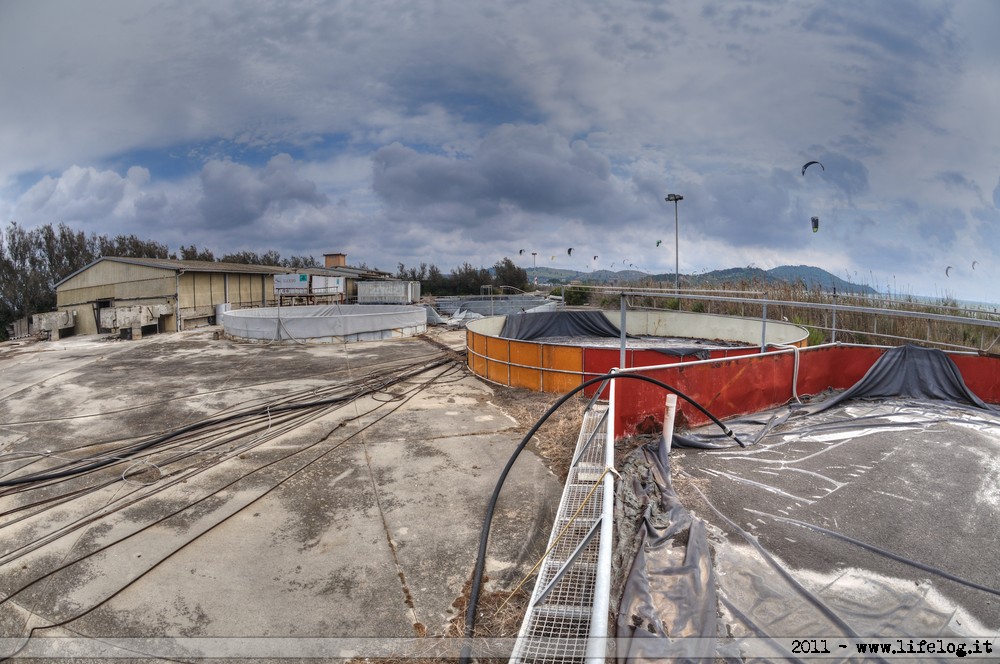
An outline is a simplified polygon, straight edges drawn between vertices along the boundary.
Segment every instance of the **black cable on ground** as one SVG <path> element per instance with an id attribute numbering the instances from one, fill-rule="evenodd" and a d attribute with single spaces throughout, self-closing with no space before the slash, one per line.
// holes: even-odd
<path id="1" fill-rule="evenodd" d="M 380 391 L 385 386 L 379 386 L 378 390 L 370 388 L 362 389 L 359 393 L 340 396 L 308 402 L 284 404 L 272 407 L 258 408 L 200 421 L 171 431 L 134 446 L 114 457 L 110 457 L 81 466 L 69 468 L 64 470 L 45 473 L 39 473 L 8 479 L 0 480 L 0 488 L 69 477 L 114 464 L 137 453 L 163 443 L 192 431 L 250 416 L 262 414 L 269 410 L 271 414 L 323 406 L 352 400 L 362 394 Z M 447 359 L 427 364 L 421 371 L 428 370 L 452 361 Z M 411 376 L 407 375 L 390 382 L 398 382 Z"/>
<path id="2" fill-rule="evenodd" d="M 835 531 L 810 523 L 791 518 L 774 515 L 767 515 L 772 519 L 806 528 L 833 537 L 896 561 L 942 577 L 968 587 L 994 595 L 1000 596 L 1000 589 L 987 586 L 968 580 L 935 567 L 903 556 Z"/>
<path id="3" fill-rule="evenodd" d="M 183 543 L 116 591 L 80 613 L 56 623 L 31 628 L 21 644 L 10 654 L 0 653 L 0 662 L 7 661 L 23 649 L 35 632 L 64 626 L 88 614 L 111 600 L 168 559 L 196 540 L 243 511 L 283 485 L 298 474 L 340 448 L 353 438 L 398 410 L 414 396 L 440 378 L 443 374 L 430 378 L 409 391 L 411 394 L 394 405 L 388 412 L 362 427 L 317 456 L 309 460 L 266 490 L 235 511 Z M 330 437 L 327 435 L 305 447 L 296 450 L 243 474 L 208 494 L 161 517 L 118 539 L 104 544 L 85 554 L 62 564 L 24 584 L 0 599 L 1 606 L 37 583 L 54 575 L 94 555 L 132 538 L 203 502 L 254 474 L 307 451 L 323 443 Z M 454 360 L 446 360 L 416 372 L 411 378 L 433 368 L 452 363 Z M 378 406 L 367 414 L 382 407 Z"/>
<path id="4" fill-rule="evenodd" d="M 506 478 L 518 456 L 544 422 L 570 398 L 591 385 L 609 380 L 624 378 L 640 380 L 654 384 L 674 394 L 688 402 L 721 428 L 726 435 L 731 438 L 742 447 L 747 447 L 730 429 L 709 411 L 685 394 L 665 383 L 645 375 L 630 373 L 611 373 L 598 376 L 585 381 L 567 393 L 554 403 L 529 430 L 516 448 L 502 471 L 489 502 L 483 524 L 465 619 L 465 634 L 459 664 L 468 664 L 471 659 L 471 640 L 475 627 L 476 610 L 485 566 L 486 552 L 493 515 L 498 498 Z"/>
<path id="5" fill-rule="evenodd" d="M 53 541 L 73 531 L 86 526 L 108 514 L 105 506 L 97 509 L 88 516 L 65 526 L 19 548 L 0 556 L 0 564 L 4 564 L 47 543 L 43 540 Z M 248 446 L 239 447 L 239 454 L 253 448 L 303 423 L 303 418 L 295 411 L 289 411 L 273 419 L 276 423 L 284 417 L 285 422 L 282 426 L 271 429 L 271 419 L 269 415 L 267 431 L 271 437 L 259 436 Z M 108 480 L 95 487 L 88 487 L 31 504 L 24 508 L 41 505 L 51 501 L 59 505 L 79 495 L 84 495 L 114 483 L 119 480 Z M 153 493 L 157 493 L 165 488 L 191 477 L 206 467 L 201 464 L 196 464 L 178 472 L 174 472 L 164 476 L 174 478 L 165 484 L 159 483 Z M 306 421 L 321 417 L 332 409 L 341 408 L 349 402 L 344 402 L 325 406 L 312 412 L 314 413 L 307 416 Z M 40 482 L 17 490 L 24 491 L 54 486 L 60 483 L 67 482 L 69 477 L 49 482 Z M 185 444 L 184 439 L 196 440 L 196 436 L 203 436 L 207 433 L 214 435 L 211 428 L 206 429 L 191 436 L 178 436 L 172 444 Z M 152 494 L 144 491 L 143 494 L 118 505 L 113 511 L 117 511 L 134 503 L 146 499 Z M 204 450 L 187 453 L 183 451 L 157 466 L 186 458 Z M 21 520 L 35 516 L 46 508 L 39 511 L 19 517 L 0 525 L 0 530 Z M 415 371 L 417 376 L 428 369 L 422 365 L 417 365 L 406 375 L 408 376 Z M 355 397 L 367 394 L 374 397 L 379 392 L 360 391 L 356 389 L 352 393 Z M 387 386 L 392 382 L 402 382 L 408 379 L 404 377 L 402 380 L 379 383 L 379 388 Z M 230 449 L 218 459 L 223 460 L 235 451 Z M 233 428 L 230 436 L 239 436 L 240 429 Z M 447 374 L 441 374 L 434 380 L 439 383 L 446 382 L 440 377 Z M 1 515 L 0 516 L 18 511 L 23 508 L 17 508 Z M 355 416 L 344 421 L 341 425 L 358 418 Z M 242 413 L 252 415 L 253 411 L 243 410 Z M 372 399 L 377 403 L 382 403 L 381 399 Z M 243 428 L 244 424 L 240 423 L 235 426 Z"/>

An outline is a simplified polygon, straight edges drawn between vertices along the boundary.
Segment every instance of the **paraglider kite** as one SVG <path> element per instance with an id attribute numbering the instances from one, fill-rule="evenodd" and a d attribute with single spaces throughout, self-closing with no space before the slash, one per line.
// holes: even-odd
<path id="1" fill-rule="evenodd" d="M 952 266 L 947 266 L 945 271 L 946 277 L 950 277 L 950 275 L 949 273 L 952 268 Z"/>
<path id="2" fill-rule="evenodd" d="M 825 167 L 818 161 L 810 161 L 802 166 L 802 176 L 804 176 L 808 167 L 814 164 L 820 165 L 821 169 L 825 172 Z"/>
<path id="3" fill-rule="evenodd" d="M 818 232 L 819 226 L 819 217 L 814 215 L 811 219 L 812 229 L 814 233 Z"/>

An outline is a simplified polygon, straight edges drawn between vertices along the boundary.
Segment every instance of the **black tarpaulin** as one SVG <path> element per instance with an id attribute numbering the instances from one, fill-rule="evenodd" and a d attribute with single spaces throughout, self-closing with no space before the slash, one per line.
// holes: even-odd
<path id="1" fill-rule="evenodd" d="M 751 447 L 731 450 L 677 450 L 666 460 L 667 445 L 640 448 L 622 464 L 616 518 L 619 540 L 634 543 L 632 559 L 616 549 L 615 565 L 623 571 L 615 614 L 617 661 L 802 661 L 790 636 L 815 635 L 839 644 L 872 638 L 903 643 L 933 636 L 960 640 L 997 632 L 997 558 L 982 553 L 995 549 L 998 496 L 993 464 L 1000 444 L 1000 414 L 969 390 L 953 362 L 944 352 L 910 346 L 889 350 L 854 387 L 822 403 L 787 407 L 728 423 Z M 711 426 L 689 434 L 697 447 L 722 447 Z M 921 661 L 952 661 L 956 655 L 939 651 L 921 654 Z"/>
<path id="2" fill-rule="evenodd" d="M 821 412 L 849 399 L 900 397 L 944 401 L 985 409 L 992 409 L 967 387 L 957 367 L 944 351 L 911 345 L 905 345 L 888 350 L 855 385 L 833 398 L 818 404 L 807 406 L 801 409 L 809 414 Z"/>
<path id="3" fill-rule="evenodd" d="M 619 505 L 624 505 L 625 518 L 616 515 L 616 520 L 634 526 L 634 534 L 620 533 L 619 556 L 623 558 L 630 549 L 635 551 L 634 559 L 620 563 L 629 570 L 622 587 L 616 620 L 617 660 L 623 662 L 664 661 L 685 662 L 714 657 L 717 628 L 717 612 L 716 585 L 705 524 L 686 510 L 671 486 L 668 455 L 669 446 L 662 438 L 657 446 L 645 445 L 634 453 L 626 463 L 631 470 L 622 471 L 631 481 L 620 483 Z"/>
<path id="4" fill-rule="evenodd" d="M 764 421 L 759 415 L 727 420 L 727 424 L 743 440 L 757 441 L 791 417 L 806 416 L 820 413 L 850 400 L 863 399 L 906 398 L 928 401 L 941 401 L 961 406 L 996 411 L 994 406 L 988 405 L 967 387 L 956 365 L 944 351 L 910 345 L 891 348 L 877 360 L 863 377 L 850 388 L 828 399 L 807 405 L 791 404 L 782 412 L 773 414 Z M 704 432 L 674 433 L 672 444 L 676 447 L 715 449 L 731 447 L 735 444 L 719 430 L 711 429 Z M 867 425 L 863 422 L 858 422 L 859 428 Z"/>
<path id="5" fill-rule="evenodd" d="M 700 360 L 710 359 L 710 352 L 704 348 L 684 347 L 678 347 L 674 348 L 668 347 L 662 347 L 660 348 L 650 348 L 650 350 L 669 356 L 684 357 L 696 357 Z"/>
<path id="6" fill-rule="evenodd" d="M 602 337 L 619 337 L 621 333 L 618 327 L 612 324 L 601 311 L 544 311 L 521 313 L 507 316 L 500 334 L 501 338 L 526 341 L 550 337 L 568 337 L 579 336 Z"/>

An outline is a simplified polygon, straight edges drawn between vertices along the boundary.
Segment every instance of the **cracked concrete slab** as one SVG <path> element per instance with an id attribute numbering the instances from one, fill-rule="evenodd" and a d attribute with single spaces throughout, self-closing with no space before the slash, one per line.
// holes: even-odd
<path id="1" fill-rule="evenodd" d="M 417 338 L 339 345 L 242 345 L 212 338 L 211 328 L 125 342 L 83 336 L 52 343 L 0 344 L 0 481 L 61 467 L 70 460 L 122 455 L 123 446 L 205 419 L 272 404 L 261 412 L 83 474 L 0 489 L 0 623 L 4 637 L 59 635 L 94 637 L 359 637 L 404 638 L 445 633 L 474 562 L 482 516 L 499 473 L 531 422 L 518 422 L 492 403 L 492 388 L 468 372 L 460 360 L 393 383 L 386 377 L 442 356 L 442 347 L 464 348 L 463 331 L 441 331 Z M 488 573 L 497 587 L 516 582 L 542 552 L 561 484 L 534 453 L 526 450 L 509 478 L 494 520 Z M 364 394 L 323 406 L 282 413 L 270 409 L 290 400 L 315 400 L 366 387 Z"/>

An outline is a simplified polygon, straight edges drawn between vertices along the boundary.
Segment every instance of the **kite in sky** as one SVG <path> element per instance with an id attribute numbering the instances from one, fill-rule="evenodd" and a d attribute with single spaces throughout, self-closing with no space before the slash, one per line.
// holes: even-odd
<path id="1" fill-rule="evenodd" d="M 808 167 L 814 164 L 819 164 L 821 168 L 824 172 L 826 168 L 818 161 L 810 161 L 802 166 L 802 175 L 804 176 Z"/>

